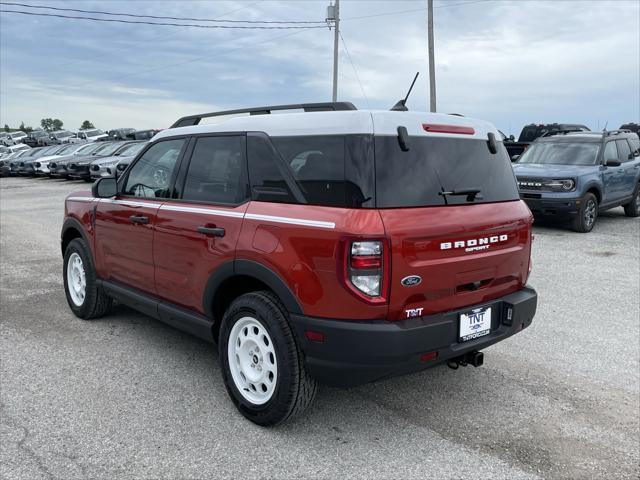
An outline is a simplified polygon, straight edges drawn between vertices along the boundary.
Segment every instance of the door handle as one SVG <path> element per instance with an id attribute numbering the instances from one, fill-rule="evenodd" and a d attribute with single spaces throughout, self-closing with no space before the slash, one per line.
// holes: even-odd
<path id="1" fill-rule="evenodd" d="M 198 232 L 209 236 L 225 237 L 225 229 L 220 227 L 213 227 L 199 226 L 197 229 Z"/>
<path id="2" fill-rule="evenodd" d="M 149 218 L 145 216 L 139 216 L 133 215 L 129 217 L 129 218 L 132 223 L 139 224 L 148 224 L 149 222 Z"/>

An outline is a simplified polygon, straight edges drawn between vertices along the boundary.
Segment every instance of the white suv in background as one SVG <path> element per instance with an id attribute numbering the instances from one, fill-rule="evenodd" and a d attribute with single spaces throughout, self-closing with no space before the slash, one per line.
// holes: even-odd
<path id="1" fill-rule="evenodd" d="M 92 142 L 109 136 L 99 129 L 87 129 L 85 130 L 79 130 L 74 137 L 70 137 L 65 143 L 75 143 Z"/>
<path id="2" fill-rule="evenodd" d="M 15 132 L 11 132 L 6 135 L 7 136 L 3 138 L 3 142 L 4 142 L 6 146 L 16 145 L 22 143 L 23 141 L 27 136 L 26 132 L 21 131 L 17 131 Z"/>

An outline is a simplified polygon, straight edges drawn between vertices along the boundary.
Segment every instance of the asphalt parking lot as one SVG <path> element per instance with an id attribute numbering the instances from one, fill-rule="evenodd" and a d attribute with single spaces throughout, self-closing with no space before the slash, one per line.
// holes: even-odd
<path id="1" fill-rule="evenodd" d="M 106 318 L 88 322 L 75 318 L 67 306 L 62 285 L 59 232 L 63 217 L 63 198 L 71 191 L 89 188 L 87 183 L 45 179 L 1 178 L 0 183 L 0 318 L 0 421 L 0 477 L 8 479 L 65 478 L 419 478 L 639 478 L 640 395 L 640 219 L 625 218 L 621 208 L 604 213 L 591 234 L 579 234 L 553 226 L 536 227 L 531 284 L 538 289 L 540 304 L 531 328 L 485 351 L 485 366 L 454 371 L 442 366 L 417 374 L 346 390 L 322 388 L 313 409 L 296 421 L 274 429 L 261 429 L 237 414 L 224 389 L 213 347 L 120 305 Z"/>

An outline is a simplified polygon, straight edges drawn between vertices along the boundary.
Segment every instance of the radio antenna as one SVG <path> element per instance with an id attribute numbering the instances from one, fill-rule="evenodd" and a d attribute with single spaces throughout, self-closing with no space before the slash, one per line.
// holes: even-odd
<path id="1" fill-rule="evenodd" d="M 408 108 L 406 107 L 406 103 L 412 90 L 417 79 L 419 75 L 419 72 L 417 72 L 405 97 L 405 98 L 397 102 L 391 109 L 393 111 L 408 111 Z"/>

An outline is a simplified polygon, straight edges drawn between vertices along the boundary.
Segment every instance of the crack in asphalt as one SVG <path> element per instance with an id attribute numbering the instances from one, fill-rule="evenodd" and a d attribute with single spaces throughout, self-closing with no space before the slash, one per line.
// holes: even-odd
<path id="1" fill-rule="evenodd" d="M 15 443 L 18 448 L 24 452 L 34 461 L 37 466 L 48 478 L 52 479 L 56 478 L 48 469 L 44 460 L 26 443 L 30 433 L 28 428 L 22 425 L 14 418 L 7 414 L 6 409 L 4 404 L 0 402 L 0 412 L 2 412 L 2 422 L 9 426 L 22 431 L 22 438 Z M 5 438 L 3 441 L 7 441 Z"/>

